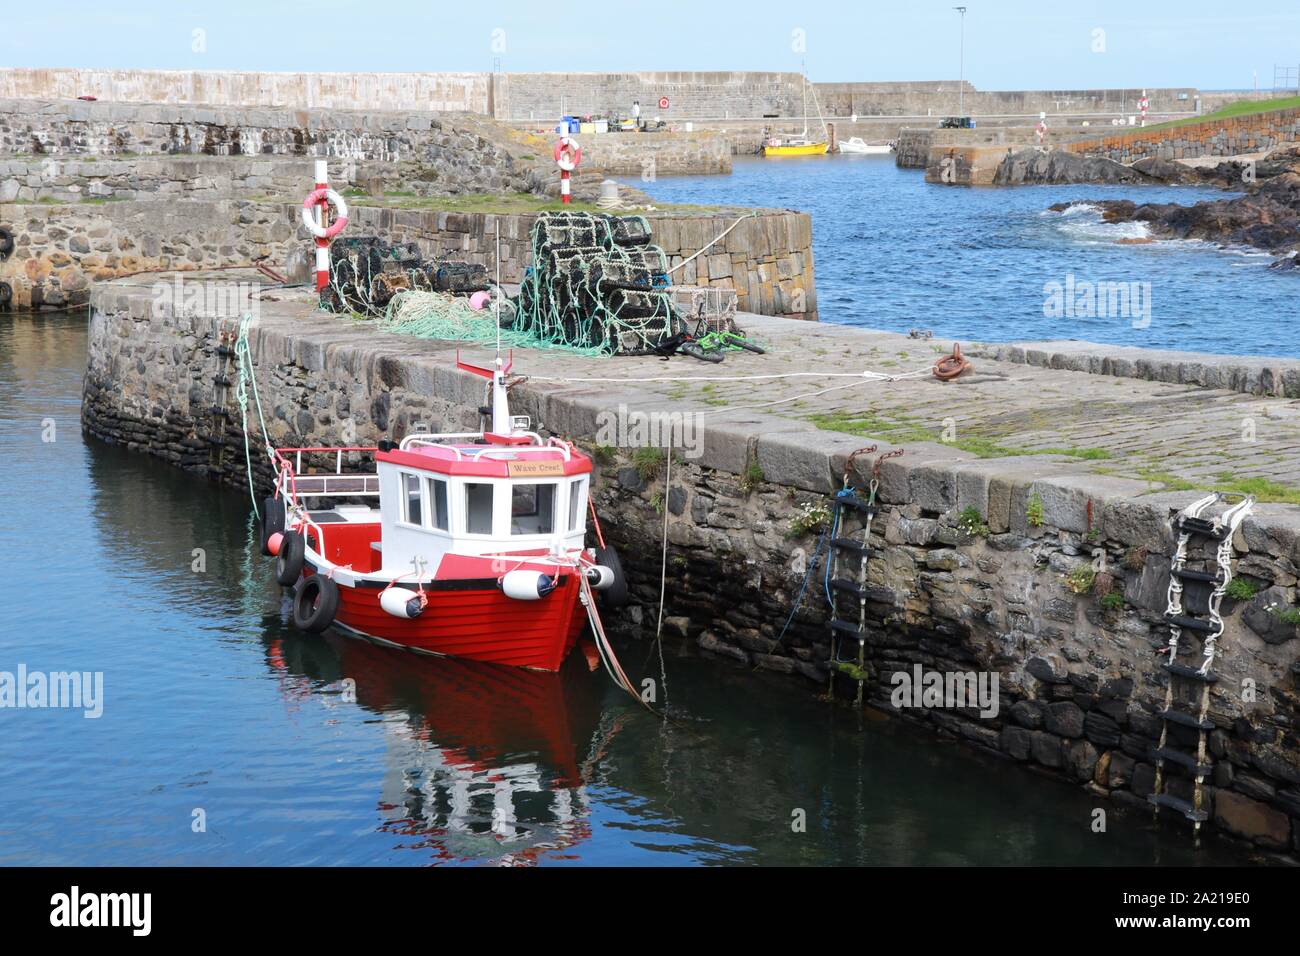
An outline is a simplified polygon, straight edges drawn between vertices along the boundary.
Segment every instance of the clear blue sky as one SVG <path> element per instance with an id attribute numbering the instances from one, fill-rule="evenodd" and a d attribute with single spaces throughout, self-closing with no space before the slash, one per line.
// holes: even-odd
<path id="1" fill-rule="evenodd" d="M 0 26 L 0 65 L 279 71 L 476 71 L 492 69 L 494 30 L 506 71 L 700 69 L 799 69 L 801 56 L 792 49 L 792 30 L 804 31 L 808 72 L 816 81 L 956 78 L 958 71 L 958 16 L 951 3 L 922 0 L 747 0 L 579 0 L 484 3 L 473 0 L 311 0 L 208 0 L 5 0 Z M 1256 70 L 1261 88 L 1272 87 L 1274 63 L 1300 66 L 1300 0 L 1149 0 L 967 0 L 966 77 L 980 89 L 1034 89 L 1189 85 L 1205 89 L 1249 88 Z M 205 30 L 206 51 L 193 51 L 195 29 Z M 1093 52 L 1099 38 L 1104 38 L 1104 51 Z"/>

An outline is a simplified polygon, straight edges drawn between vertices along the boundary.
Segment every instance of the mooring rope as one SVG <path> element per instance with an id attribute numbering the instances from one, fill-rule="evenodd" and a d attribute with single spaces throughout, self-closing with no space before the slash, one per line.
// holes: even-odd
<path id="1" fill-rule="evenodd" d="M 255 516 L 261 517 L 255 494 L 253 469 L 251 463 L 251 450 L 248 432 L 247 407 L 249 383 L 252 387 L 252 392 L 264 441 L 264 448 L 269 458 L 272 452 L 271 445 L 257 388 L 248 334 L 248 329 L 253 320 L 252 315 L 247 312 L 240 321 L 235 347 L 236 358 L 239 366 L 239 378 L 236 389 L 236 398 L 239 404 L 246 462 L 246 469 L 251 500 Z"/>
<path id="2" fill-rule="evenodd" d="M 683 267 L 719 241 L 732 231 L 742 222 L 746 219 L 759 215 L 759 211 L 756 210 L 740 217 L 725 230 L 690 256 L 668 270 L 665 274 L 670 275 L 674 272 Z"/>

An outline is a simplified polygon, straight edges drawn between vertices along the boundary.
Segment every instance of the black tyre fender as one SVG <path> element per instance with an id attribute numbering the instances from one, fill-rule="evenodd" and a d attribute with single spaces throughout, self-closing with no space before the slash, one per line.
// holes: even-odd
<path id="1" fill-rule="evenodd" d="M 337 613 L 340 600 L 339 586 L 333 579 L 318 573 L 303 578 L 295 587 L 292 613 L 294 626 L 310 633 L 320 633 L 332 624 Z"/>
<path id="2" fill-rule="evenodd" d="M 612 608 L 624 607 L 628 602 L 629 598 L 627 581 L 616 549 L 611 545 L 595 548 L 595 559 L 597 564 L 607 567 L 613 572 L 614 580 L 609 587 L 599 592 L 603 597 L 605 603 Z"/>
<path id="3" fill-rule="evenodd" d="M 301 532 L 289 532 L 284 535 L 279 553 L 276 560 L 276 578 L 279 584 L 288 587 L 293 586 L 298 580 L 302 573 L 305 560 L 305 540 Z"/>
<path id="4" fill-rule="evenodd" d="M 283 499 L 269 496 L 262 501 L 261 518 L 261 548 L 264 555 L 270 555 L 268 544 L 272 535 L 278 533 L 283 534 L 285 526 L 285 511 Z"/>
<path id="5" fill-rule="evenodd" d="M 0 262 L 8 259 L 15 247 L 15 243 L 12 231 L 8 227 L 0 226 Z"/>

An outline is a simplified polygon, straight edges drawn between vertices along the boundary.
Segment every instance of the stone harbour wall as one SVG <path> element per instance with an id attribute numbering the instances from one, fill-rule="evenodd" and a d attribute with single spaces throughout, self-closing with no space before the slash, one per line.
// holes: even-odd
<path id="1" fill-rule="evenodd" d="M 665 634 L 736 662 L 792 675 L 815 693 L 828 686 L 828 629 L 818 577 L 786 634 L 781 631 L 819 541 L 793 520 L 805 504 L 826 507 L 845 470 L 864 488 L 879 462 L 879 512 L 872 527 L 865 678 L 868 703 L 930 727 L 936 734 L 1075 783 L 1112 802 L 1146 813 L 1166 678 L 1154 655 L 1168 634 L 1162 620 L 1173 539 L 1168 517 L 1198 493 L 1147 494 L 1145 482 L 1074 473 L 1052 458 L 986 460 L 954 456 L 952 449 L 918 443 L 896 459 L 849 455 L 869 441 L 752 411 L 730 410 L 708 419 L 696 453 L 673 463 L 671 478 L 631 449 L 599 446 L 598 416 L 621 404 L 631 411 L 663 410 L 663 399 L 640 391 L 562 386 L 531 380 L 511 391 L 515 412 L 530 415 L 537 429 L 579 440 L 597 459 L 596 500 L 606 534 L 624 554 L 635 600 L 621 621 L 653 635 L 665 512 L 669 539 Z M 1216 828 L 1272 854 L 1300 854 L 1300 638 L 1295 627 L 1268 611 L 1269 604 L 1294 605 L 1300 559 L 1300 508 L 1261 504 L 1233 541 L 1238 576 L 1258 586 L 1257 596 L 1224 604 L 1226 625 L 1212 698 L 1209 748 L 1216 764 L 1207 798 Z M 310 311 L 310 303 L 287 294 L 264 305 L 250 342 L 273 443 L 296 444 L 364 443 L 402 436 L 422 424 L 449 431 L 475 427 L 482 383 L 452 369 L 453 344 L 384 335 Z M 234 322 L 155 306 L 146 287 L 127 280 L 95 288 L 83 412 L 85 431 L 237 486 L 246 484 L 238 415 L 211 416 L 219 334 Z M 892 676 L 919 665 L 927 671 L 989 672 L 999 675 L 998 713 L 985 718 L 969 707 L 895 711 Z M 767 335 L 797 331 L 786 319 L 746 317 L 746 327 Z M 563 356 L 529 352 L 526 373 L 543 377 Z M 1169 790 L 1186 795 L 1189 781 L 1171 769 Z M 629 360 L 630 376 L 658 369 L 650 360 Z M 836 691 L 851 698 L 855 682 L 840 674 Z M 256 435 L 252 438 L 261 483 L 267 480 Z M 1079 568 L 1103 568 L 1082 588 Z M 962 520 L 965 507 L 980 513 L 976 527 Z"/>
<path id="2" fill-rule="evenodd" d="M 1138 129 L 1120 133 L 1087 138 L 1064 144 L 1063 148 L 1086 155 L 1103 157 L 1127 164 L 1149 157 L 1172 160 L 1205 156 L 1229 156 L 1268 150 L 1275 146 L 1300 140 L 1300 109 L 1286 109 L 1182 125 L 1164 129 Z"/>
<path id="3" fill-rule="evenodd" d="M 263 258 L 274 268 L 282 268 L 292 247 L 305 241 L 305 232 L 273 205 L 233 199 L 210 201 L 181 199 L 174 202 L 137 201 L 55 204 L 36 203 L 0 205 L 0 225 L 14 233 L 15 251 L 0 264 L 0 281 L 11 286 L 13 309 L 63 308 L 86 303 L 93 283 L 138 273 L 245 265 Z"/>
<path id="4" fill-rule="evenodd" d="M 80 69 L 72 68 L 0 68 L 0 97 L 73 100 L 84 95 L 116 103 L 157 103 L 224 106 L 261 106 L 303 108 L 347 108 L 369 103 L 376 109 L 416 111 L 447 110 L 487 112 L 489 101 L 489 82 L 487 73 L 291 73 L 236 71 Z"/>
<path id="5" fill-rule="evenodd" d="M 732 169 L 732 139 L 724 133 L 712 131 L 666 131 L 651 133 L 610 133 L 579 136 L 582 153 L 582 165 L 607 175 L 648 177 L 694 174 L 729 174 Z"/>
<path id="6" fill-rule="evenodd" d="M 50 156 L 42 158 L 0 158 L 0 203 L 78 202 L 87 199 L 210 198 L 306 195 L 314 182 L 314 161 L 298 157 L 272 157 L 169 155 L 131 158 L 86 156 Z M 403 166 L 335 159 L 328 162 L 330 182 L 338 190 L 375 180 L 401 186 Z"/>
<path id="7" fill-rule="evenodd" d="M 0 280 L 11 285 L 13 308 L 63 307 L 85 303 L 91 283 L 150 270 L 231 267 L 264 260 L 275 269 L 287 270 L 292 253 L 309 250 L 310 238 L 300 222 L 300 203 L 225 199 L 179 199 L 173 202 L 89 200 L 72 203 L 0 203 L 0 224 L 14 233 L 15 252 L 0 264 Z M 817 319 L 810 217 L 803 213 L 762 211 L 738 224 L 723 240 L 673 274 L 673 284 L 735 288 L 741 310 Z M 350 235 L 378 235 L 392 241 L 416 241 L 427 255 L 493 264 L 496 221 L 500 219 L 502 280 L 517 284 L 530 260 L 529 232 L 536 216 L 465 213 L 352 205 Z M 750 211 L 738 210 L 731 214 L 688 216 L 653 214 L 653 241 L 664 249 L 671 268 L 694 254 Z M 286 183 L 295 177 L 284 170 Z"/>
<path id="8" fill-rule="evenodd" d="M 720 241 L 671 275 L 673 284 L 714 286 L 736 289 L 739 310 L 815 320 L 817 307 L 810 216 L 800 212 L 762 210 L 752 217 L 746 209 L 714 215 L 682 216 L 668 212 L 651 214 L 652 242 L 664 250 L 671 269 L 700 250 L 742 217 L 746 217 Z M 352 211 L 356 234 L 377 234 L 398 241 L 416 241 L 433 254 L 488 264 L 493 264 L 496 222 L 500 220 L 502 281 L 517 284 L 530 260 L 529 237 L 535 214 L 507 215 L 358 207 Z M 286 204 L 285 216 L 297 209 Z"/>

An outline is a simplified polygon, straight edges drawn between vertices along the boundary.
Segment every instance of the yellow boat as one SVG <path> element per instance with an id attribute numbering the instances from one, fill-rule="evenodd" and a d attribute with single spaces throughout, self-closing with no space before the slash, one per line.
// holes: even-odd
<path id="1" fill-rule="evenodd" d="M 786 157 L 824 155 L 828 153 L 829 145 L 824 119 L 822 120 L 823 132 L 823 139 L 815 142 L 809 138 L 807 100 L 808 81 L 806 75 L 803 78 L 803 96 L 804 126 L 802 134 L 788 138 L 771 137 L 763 144 L 763 157 Z M 819 103 L 817 109 L 819 118 L 822 118 Z M 816 102 L 816 94 L 814 88 L 814 102 Z"/>
<path id="2" fill-rule="evenodd" d="M 794 140 L 783 142 L 771 139 L 763 148 L 763 156 L 768 157 L 776 157 L 822 155 L 826 154 L 830 145 L 826 142 L 817 142 Z"/>

